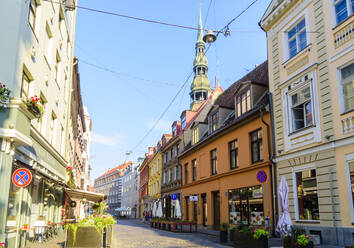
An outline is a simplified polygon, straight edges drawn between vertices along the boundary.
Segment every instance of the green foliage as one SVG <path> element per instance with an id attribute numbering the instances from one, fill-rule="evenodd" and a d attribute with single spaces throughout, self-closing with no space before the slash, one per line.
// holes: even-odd
<path id="1" fill-rule="evenodd" d="M 255 230 L 254 230 L 253 234 L 253 238 L 257 240 L 261 239 L 265 237 L 269 237 L 269 232 L 264 230 L 265 229 L 257 229 Z"/>
<path id="2" fill-rule="evenodd" d="M 296 242 L 298 247 L 306 247 L 309 243 L 309 236 L 305 235 L 306 234 L 302 234 L 298 236 Z"/>
<path id="3" fill-rule="evenodd" d="M 35 95 L 27 100 L 26 104 L 29 111 L 33 113 L 37 118 L 41 117 L 44 111 L 45 107 L 46 106 L 42 103 L 40 98 Z"/>
<path id="4" fill-rule="evenodd" d="M 233 225 L 234 226 L 230 226 L 229 229 L 229 231 L 236 231 L 237 229 L 237 227 Z"/>
<path id="5" fill-rule="evenodd" d="M 69 177 L 68 182 L 67 180 L 67 184 L 70 188 L 74 188 L 72 189 L 76 188 L 75 181 L 74 183 L 74 178 L 72 170 L 67 168 L 66 171 Z"/>
<path id="6" fill-rule="evenodd" d="M 0 101 L 4 102 L 8 102 L 6 101 L 10 98 L 10 94 L 11 92 L 9 88 L 7 88 L 5 84 L 1 84 L 0 82 Z"/>
<path id="7" fill-rule="evenodd" d="M 69 223 L 71 224 L 66 224 L 64 227 L 65 230 L 70 229 L 72 231 L 73 235 L 73 244 L 77 243 L 76 242 L 76 235 L 78 227 L 78 224 L 76 223 Z"/>

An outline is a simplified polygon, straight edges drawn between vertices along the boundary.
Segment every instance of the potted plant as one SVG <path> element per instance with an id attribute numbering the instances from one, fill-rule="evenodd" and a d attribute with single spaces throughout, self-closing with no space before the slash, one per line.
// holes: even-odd
<path id="1" fill-rule="evenodd" d="M 11 91 L 9 90 L 11 89 L 7 88 L 5 84 L 1 84 L 0 82 L 0 103 L 2 107 L 6 106 L 8 103 L 10 96 Z"/>
<path id="2" fill-rule="evenodd" d="M 254 229 L 251 227 L 247 225 L 239 225 L 236 230 L 234 236 L 234 247 L 238 248 L 249 247 L 253 247 L 249 245 L 253 240 L 253 235 L 252 233 Z"/>
<path id="3" fill-rule="evenodd" d="M 34 96 L 27 100 L 26 104 L 28 109 L 36 118 L 40 118 L 42 115 L 45 108 L 45 107 L 44 103 L 43 105 L 40 98 L 35 95 Z"/>
<path id="4" fill-rule="evenodd" d="M 283 239 L 283 247 L 286 248 L 311 248 L 313 247 L 313 243 L 310 239 L 310 236 L 306 235 L 306 234 L 305 230 L 301 228 L 291 227 L 291 229 L 290 233 L 284 236 L 283 235 L 282 241 Z"/>
<path id="5" fill-rule="evenodd" d="M 268 242 L 269 232 L 264 230 L 265 229 L 255 229 L 253 232 L 253 239 L 255 240 L 254 243 L 254 247 L 267 248 L 268 248 Z"/>
<path id="6" fill-rule="evenodd" d="M 223 222 L 220 226 L 220 242 L 223 243 L 227 242 L 228 240 L 228 232 L 229 224 L 228 224 L 224 222 L 224 224 Z"/>
<path id="7" fill-rule="evenodd" d="M 234 241 L 234 235 L 237 229 L 236 226 L 233 225 L 229 227 L 230 237 L 230 241 Z"/>

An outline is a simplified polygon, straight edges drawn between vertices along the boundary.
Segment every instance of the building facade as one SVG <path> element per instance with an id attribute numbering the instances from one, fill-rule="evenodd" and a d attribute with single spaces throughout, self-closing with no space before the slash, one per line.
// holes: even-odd
<path id="1" fill-rule="evenodd" d="M 138 170 L 140 175 L 139 192 L 139 217 L 143 219 L 144 219 L 147 211 L 149 211 L 149 168 L 148 163 L 151 158 L 153 154 L 153 147 L 149 147 L 149 151 L 145 155 L 145 157 L 141 164 L 141 165 Z"/>
<path id="2" fill-rule="evenodd" d="M 273 224 L 272 173 L 270 158 L 271 145 L 270 140 L 271 127 L 267 93 L 268 83 L 268 77 L 267 62 L 265 62 L 228 88 L 219 96 L 203 121 L 194 121 L 192 125 L 192 141 L 191 146 L 186 148 L 180 156 L 182 167 L 182 193 L 183 219 L 192 220 L 203 226 L 218 229 L 222 221 L 236 226 L 241 224 L 266 227 L 268 218 Z M 268 176 L 268 182 L 263 184 L 257 180 L 257 171 L 264 171 Z"/>
<path id="3" fill-rule="evenodd" d="M 294 224 L 303 227 L 311 234 L 318 235 L 324 244 L 350 245 L 354 243 L 353 236 L 354 211 L 353 207 L 354 149 L 354 131 L 353 127 L 354 91 L 353 83 L 354 75 L 353 53 L 354 42 L 352 29 L 353 23 L 353 1 L 323 1 L 299 0 L 297 1 L 272 1 L 261 20 L 260 24 L 267 34 L 269 65 L 270 90 L 273 95 L 275 132 L 276 158 L 278 169 L 278 178 L 285 177 L 290 189 L 289 196 L 290 214 Z"/>
<path id="4" fill-rule="evenodd" d="M 71 86 L 76 9 L 59 1 L 55 3 L 40 0 L 20 1 L 1 1 L 0 6 L 0 31 L 6 35 L 6 39 L 0 39 L 0 51 L 2 55 L 0 61 L 0 80 L 11 92 L 9 101 L 2 102 L 3 106 L 0 113 L 0 138 L 1 142 L 0 161 L 0 180 L 2 185 L 0 189 L 0 240 L 5 242 L 8 248 L 23 246 L 25 241 L 19 233 L 24 224 L 32 226 L 39 216 L 44 216 L 46 222 L 61 222 L 66 172 L 66 167 L 68 163 L 67 144 L 68 123 L 70 110 L 70 94 Z M 33 176 L 31 184 L 23 188 L 16 187 L 11 181 L 11 175 L 18 168 L 27 168 Z"/>
<path id="5" fill-rule="evenodd" d="M 117 209 L 121 207 L 122 199 L 122 177 L 125 171 L 133 162 L 129 161 L 109 170 L 94 180 L 94 192 L 108 195 L 107 199 L 105 200 L 107 204 L 108 208 L 107 212 L 114 216 L 119 214 Z"/>

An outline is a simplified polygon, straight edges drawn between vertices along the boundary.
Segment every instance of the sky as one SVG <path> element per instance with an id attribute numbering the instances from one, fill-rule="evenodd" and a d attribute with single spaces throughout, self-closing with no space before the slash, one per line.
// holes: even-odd
<path id="1" fill-rule="evenodd" d="M 155 146 L 164 133 L 171 133 L 171 124 L 180 117 L 181 112 L 190 106 L 189 94 L 192 77 L 185 83 L 193 68 L 197 31 L 139 21 L 90 11 L 78 8 L 77 16 L 74 54 L 78 57 L 83 104 L 87 107 L 93 123 L 90 162 L 92 168 L 91 181 L 110 169 L 129 160 L 135 161 L 146 153 L 149 146 Z M 214 87 L 216 76 L 219 83 L 224 90 L 267 58 L 265 33 L 259 28 L 258 23 L 271 0 L 259 0 L 229 26 L 230 36 L 220 34 L 207 53 L 209 65 L 209 79 Z M 181 0 L 177 1 L 155 0 L 131 0 L 127 1 L 109 0 L 79 0 L 78 6 L 80 6 L 179 25 L 198 27 L 199 6 L 201 2 L 203 26 L 208 29 L 219 30 L 249 5 L 254 0 Z M 179 93 L 161 120 L 147 137 L 148 132 L 179 91 Z M 126 151 L 132 151 L 130 155 L 126 155 Z"/>

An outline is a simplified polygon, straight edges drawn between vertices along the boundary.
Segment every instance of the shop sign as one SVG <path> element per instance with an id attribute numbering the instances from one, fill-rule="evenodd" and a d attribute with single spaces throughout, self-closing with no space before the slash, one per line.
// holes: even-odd
<path id="1" fill-rule="evenodd" d="M 18 187 L 24 187 L 28 186 L 31 182 L 32 178 L 32 176 L 31 172 L 27 169 L 23 168 L 16 169 L 12 176 L 12 182 Z"/>
<path id="2" fill-rule="evenodd" d="M 172 200 L 176 200 L 177 198 L 177 194 L 171 194 L 171 196 Z"/>
<path id="3" fill-rule="evenodd" d="M 193 202 L 197 202 L 198 200 L 198 195 L 192 195 L 190 196 L 189 197 L 189 201 Z"/>
<path id="4" fill-rule="evenodd" d="M 261 183 L 265 183 L 267 180 L 267 175 L 265 171 L 261 170 L 257 172 L 257 180 Z"/>
<path id="5" fill-rule="evenodd" d="M 263 198 L 263 192 L 261 187 L 260 189 L 256 189 L 252 190 L 252 198 Z"/>

